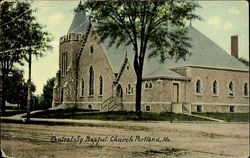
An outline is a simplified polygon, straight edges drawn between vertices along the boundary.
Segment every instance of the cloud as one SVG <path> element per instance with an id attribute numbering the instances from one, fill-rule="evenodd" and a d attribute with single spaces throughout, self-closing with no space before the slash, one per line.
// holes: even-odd
<path id="1" fill-rule="evenodd" d="M 240 14 L 240 10 L 239 9 L 235 7 L 231 7 L 228 11 L 229 14 L 238 15 Z"/>
<path id="2" fill-rule="evenodd" d="M 63 14 L 61 13 L 55 13 L 51 15 L 48 17 L 48 19 L 49 23 L 53 24 L 57 24 L 61 22 L 63 19 Z"/>
<path id="3" fill-rule="evenodd" d="M 232 29 L 233 26 L 231 22 L 225 22 L 227 23 L 223 24 L 223 28 L 226 32 L 227 31 L 231 29 Z"/>
<path id="4" fill-rule="evenodd" d="M 213 29 L 218 30 L 220 29 L 222 25 L 222 21 L 220 17 L 216 16 L 214 16 L 208 19 L 208 24 L 212 26 Z"/>

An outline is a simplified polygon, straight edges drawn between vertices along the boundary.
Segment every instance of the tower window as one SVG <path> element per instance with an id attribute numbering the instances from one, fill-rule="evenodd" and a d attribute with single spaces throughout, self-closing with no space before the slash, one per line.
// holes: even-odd
<path id="1" fill-rule="evenodd" d="M 61 54 L 61 68 L 62 76 L 66 76 L 67 74 L 68 60 L 67 62 L 68 58 L 68 54 L 69 53 L 65 52 Z"/>

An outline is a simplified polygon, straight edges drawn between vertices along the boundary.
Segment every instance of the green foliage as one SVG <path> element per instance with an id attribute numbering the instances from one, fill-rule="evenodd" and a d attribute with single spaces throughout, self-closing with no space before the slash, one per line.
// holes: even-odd
<path id="1" fill-rule="evenodd" d="M 7 80 L 6 81 L 6 101 L 13 104 L 17 104 L 20 105 L 21 110 L 22 109 L 26 106 L 27 100 L 27 86 L 28 88 L 27 82 L 25 82 L 23 75 L 23 71 L 21 70 L 12 70 L 11 72 L 12 76 L 7 78 L 9 79 Z M 35 92 L 36 88 L 34 84 L 32 82 L 32 89 L 31 87 L 32 92 Z"/>
<path id="2" fill-rule="evenodd" d="M 120 111 L 116 112 L 97 112 L 88 110 L 66 109 L 61 109 L 57 110 L 49 110 L 41 112 L 36 113 L 30 116 L 40 118 L 47 118 L 74 119 L 85 119 L 104 120 L 121 121 L 125 121 L 138 120 L 135 112 Z M 179 114 L 163 112 L 159 113 L 153 112 L 142 112 L 141 121 L 207 121 L 204 119 L 190 116 Z"/>
<path id="3" fill-rule="evenodd" d="M 44 31 L 44 26 L 43 26 L 36 22 L 36 18 L 31 14 L 36 11 L 31 9 L 31 4 L 26 1 L 3 1 L 0 6 L 0 29 L 1 27 L 0 36 L 0 60 L 1 68 L 3 79 L 3 84 L 2 109 L 1 109 L 4 114 L 5 110 L 5 104 L 6 82 L 9 73 L 12 69 L 14 63 L 18 63 L 23 65 L 25 60 L 28 61 L 30 55 L 34 55 L 38 57 L 41 57 L 45 51 L 51 49 L 49 45 L 51 38 L 48 32 Z"/>
<path id="4" fill-rule="evenodd" d="M 249 61 L 245 58 L 241 56 L 241 57 L 237 59 L 247 66 L 249 66 Z"/>
<path id="5" fill-rule="evenodd" d="M 30 3 L 26 2 L 14 1 L 16 2 L 3 2 L 1 5 L 1 21 L 0 26 L 1 24 L 0 41 L 0 51 L 1 53 L 0 60 L 3 64 L 3 69 L 11 69 L 12 65 L 16 62 L 21 63 L 23 58 L 27 58 L 27 53 L 31 53 L 38 56 L 42 56 L 44 51 L 51 48 L 48 44 L 51 40 L 49 33 L 43 30 L 45 27 L 36 22 L 36 18 L 32 14 L 36 10 L 32 10 Z"/>
<path id="6" fill-rule="evenodd" d="M 41 98 L 40 107 L 44 109 L 50 108 L 52 104 L 53 95 L 53 91 L 54 83 L 56 79 L 55 77 L 52 78 L 47 80 L 47 82 L 44 86 L 43 88 L 43 92 Z"/>
<path id="7" fill-rule="evenodd" d="M 170 1 L 151 1 L 99 1 L 89 1 L 83 5 L 83 10 L 91 11 L 90 17 L 93 22 L 96 23 L 95 27 L 102 41 L 108 38 L 110 39 L 110 45 L 115 43 L 118 47 L 121 45 L 128 45 L 132 44 L 135 50 L 135 58 L 144 57 L 146 49 L 150 48 L 151 51 L 149 57 L 159 56 L 163 63 L 168 58 L 181 58 L 188 54 L 188 48 L 190 47 L 189 38 L 186 37 L 187 30 L 185 27 L 185 22 L 196 19 L 200 19 L 201 18 L 193 13 L 199 6 L 198 4 L 191 1 L 178 0 Z"/>

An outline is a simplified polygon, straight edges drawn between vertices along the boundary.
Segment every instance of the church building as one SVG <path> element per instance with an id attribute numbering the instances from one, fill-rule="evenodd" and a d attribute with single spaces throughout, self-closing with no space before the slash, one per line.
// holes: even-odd
<path id="1" fill-rule="evenodd" d="M 249 73 L 248 68 L 237 59 L 238 55 L 238 36 L 231 36 L 231 56 L 219 46 L 191 25 L 188 28 L 188 35 L 191 39 L 191 55 L 186 57 L 186 60 L 181 59 L 177 62 L 174 60 L 168 60 L 163 64 L 156 58 L 149 59 L 145 58 L 144 64 L 142 90 L 142 98 L 141 107 L 142 111 L 167 112 L 189 113 L 194 112 L 248 112 L 249 107 L 248 103 L 249 95 L 249 81 L 248 77 Z M 133 50 L 132 46 L 121 46 L 117 48 L 114 46 L 109 47 L 108 40 L 101 42 L 91 23 L 84 12 L 76 9 L 73 21 L 67 34 L 60 38 L 59 55 L 59 69 L 56 75 L 56 79 L 53 94 L 53 108 L 70 108 L 93 109 L 103 111 L 116 111 L 120 110 L 135 111 L 135 93 L 136 75 L 133 66 Z"/>

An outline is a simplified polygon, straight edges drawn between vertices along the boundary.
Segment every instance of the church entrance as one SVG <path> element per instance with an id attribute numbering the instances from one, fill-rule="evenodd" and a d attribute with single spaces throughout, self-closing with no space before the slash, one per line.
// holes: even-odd
<path id="1" fill-rule="evenodd" d="M 117 87 L 116 93 L 116 97 L 119 99 L 117 99 L 118 103 L 122 103 L 123 93 L 121 85 L 119 84 Z"/>

